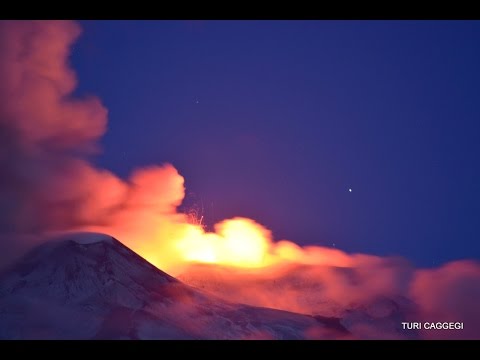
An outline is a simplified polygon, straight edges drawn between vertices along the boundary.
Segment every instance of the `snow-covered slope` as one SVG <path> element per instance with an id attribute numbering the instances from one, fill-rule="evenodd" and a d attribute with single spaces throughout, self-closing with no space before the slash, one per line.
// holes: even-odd
<path id="1" fill-rule="evenodd" d="M 230 303 L 188 286 L 161 271 L 116 240 L 107 235 L 87 233 L 69 235 L 37 247 L 0 276 L 0 338 L 5 339 L 173 339 L 254 339 L 260 338 L 275 339 L 330 338 L 348 337 L 349 333 L 342 326 L 325 319 L 283 311 Z"/>
<path id="2" fill-rule="evenodd" d="M 318 273 L 319 266 L 313 269 L 307 265 L 292 264 L 279 267 L 267 273 L 228 267 L 213 266 L 208 264 L 194 264 L 184 270 L 186 271 L 177 278 L 187 284 L 227 301 L 244 303 L 253 306 L 260 306 L 285 310 L 312 316 L 333 326 L 337 325 L 347 329 L 354 338 L 369 339 L 387 339 L 418 338 L 416 331 L 407 331 L 402 328 L 402 322 L 415 318 L 415 304 L 403 296 L 374 296 L 366 297 L 358 296 L 355 300 L 348 297 L 334 298 L 331 292 L 325 291 L 326 287 Z M 323 269 L 326 273 L 335 274 L 338 279 L 347 278 L 351 283 L 355 283 L 355 274 L 352 269 L 328 266 Z M 362 295 L 362 289 L 358 288 L 358 295 Z"/>

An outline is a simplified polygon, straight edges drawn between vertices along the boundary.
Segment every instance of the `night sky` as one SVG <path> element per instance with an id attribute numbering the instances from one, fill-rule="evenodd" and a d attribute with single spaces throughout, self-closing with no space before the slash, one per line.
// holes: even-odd
<path id="1" fill-rule="evenodd" d="M 480 189 L 480 138 L 480 22 L 476 21 L 206 21 L 82 21 L 83 33 L 73 48 L 72 62 L 80 80 L 76 94 L 97 94 L 109 110 L 109 129 L 102 141 L 102 153 L 92 160 L 125 178 L 136 167 L 167 162 L 172 163 L 185 178 L 188 196 L 203 204 L 207 224 L 234 216 L 250 217 L 273 230 L 275 239 L 288 239 L 298 243 L 331 246 L 350 252 L 404 256 L 420 266 L 436 266 L 449 260 L 467 258 L 480 259 Z"/>

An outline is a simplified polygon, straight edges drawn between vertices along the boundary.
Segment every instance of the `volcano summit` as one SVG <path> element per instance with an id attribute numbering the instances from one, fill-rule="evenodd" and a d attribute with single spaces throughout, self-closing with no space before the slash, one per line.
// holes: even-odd
<path id="1" fill-rule="evenodd" d="M 342 327 L 310 316 L 283 311 L 226 302 L 187 285 L 166 274 L 149 263 L 115 239 L 106 235 L 90 233 L 68 235 L 37 247 L 0 276 L 0 338 L 5 339 L 259 339 L 292 339 L 348 337 L 348 331 Z"/>

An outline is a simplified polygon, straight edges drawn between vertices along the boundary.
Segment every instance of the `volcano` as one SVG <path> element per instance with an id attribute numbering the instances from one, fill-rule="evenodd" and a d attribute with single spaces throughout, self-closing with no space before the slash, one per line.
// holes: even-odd
<path id="1" fill-rule="evenodd" d="M 351 335 L 342 325 L 330 319 L 229 302 L 185 284 L 155 267 L 117 240 L 107 235 L 92 233 L 70 234 L 38 246 L 0 275 L 0 339 L 301 339 L 324 338 L 347 338 Z"/>

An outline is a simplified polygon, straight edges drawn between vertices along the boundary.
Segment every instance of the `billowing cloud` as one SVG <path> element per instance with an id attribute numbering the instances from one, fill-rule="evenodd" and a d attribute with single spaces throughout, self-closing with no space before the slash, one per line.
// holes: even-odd
<path id="1" fill-rule="evenodd" d="M 463 331 L 447 330 L 441 330 L 435 331 L 422 329 L 422 333 L 425 337 L 439 339 L 443 338 L 474 339 L 480 339 L 480 313 L 479 309 L 480 293 L 480 264 L 472 261 L 455 261 L 436 269 L 423 270 L 417 271 L 416 275 L 411 287 L 411 297 L 420 307 L 421 320 L 427 322 L 464 322 L 464 327 Z"/>
<path id="2" fill-rule="evenodd" d="M 57 226 L 68 226 L 77 220 L 78 207 L 74 200 L 89 196 L 84 181 L 96 180 L 95 177 L 108 178 L 108 172 L 96 173 L 90 166 L 79 158 L 79 154 L 94 150 L 98 138 L 106 131 L 107 111 L 96 97 L 81 99 L 72 98 L 71 94 L 76 85 L 75 75 L 68 65 L 69 47 L 80 34 L 80 28 L 76 23 L 65 21 L 1 21 L 0 26 L 0 105 L 0 130 L 2 145 L 0 149 L 0 165 L 2 169 L 2 178 L 0 182 L 0 209 L 1 213 L 0 230 L 18 233 L 48 229 Z M 74 211 L 64 211 L 68 208 Z"/>
<path id="3" fill-rule="evenodd" d="M 184 196 L 183 179 L 172 166 L 156 166 L 135 171 L 128 181 L 119 178 L 107 170 L 96 168 L 87 161 L 86 155 L 98 151 L 97 140 L 104 134 L 107 124 L 107 110 L 96 97 L 77 98 L 72 95 L 77 83 L 75 74 L 69 65 L 70 47 L 81 33 L 80 25 L 71 21 L 1 21 L 0 26 L 0 140 L 0 166 L 2 170 L 0 181 L 0 245 L 9 260 L 16 247 L 38 241 L 42 234 L 82 227 L 113 225 L 155 215 L 166 216 L 174 213 Z"/>
<path id="4" fill-rule="evenodd" d="M 69 149 L 74 150 L 87 149 L 94 145 L 97 138 L 106 131 L 107 111 L 96 97 L 81 99 L 72 98 L 71 94 L 77 85 L 75 75 L 68 65 L 69 47 L 81 33 L 80 27 L 76 23 L 68 21 L 1 21 L 0 26 L 0 75 L 2 79 L 0 86 L 1 105 L 0 110 L 0 122 L 18 136 L 19 144 L 27 153 L 35 151 L 39 155 L 48 151 Z"/>

